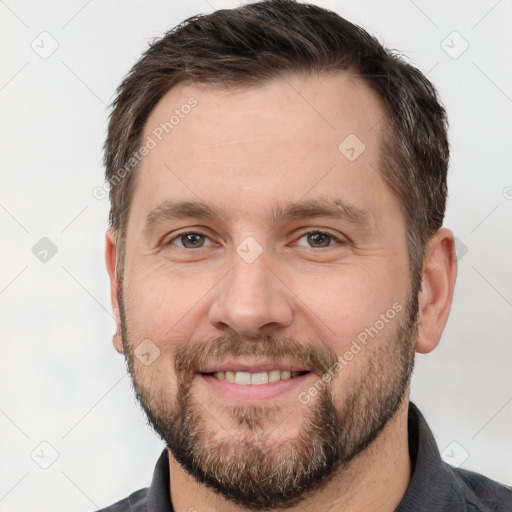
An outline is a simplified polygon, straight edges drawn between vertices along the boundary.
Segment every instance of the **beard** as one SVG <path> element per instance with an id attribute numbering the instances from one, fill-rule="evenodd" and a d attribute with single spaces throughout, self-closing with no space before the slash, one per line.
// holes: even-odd
<path id="1" fill-rule="evenodd" d="M 325 384 L 307 406 L 296 404 L 299 409 L 286 414 L 286 407 L 281 405 L 263 405 L 231 406 L 221 402 L 215 403 L 212 413 L 194 397 L 194 379 L 206 363 L 219 362 L 224 358 L 250 355 L 284 360 L 300 367 L 312 368 L 319 377 L 334 369 L 337 361 L 337 355 L 320 339 L 307 342 L 267 334 L 255 341 L 235 335 L 224 336 L 204 342 L 184 343 L 176 352 L 174 364 L 176 379 L 175 392 L 169 393 L 169 384 L 157 390 L 151 386 L 151 377 L 142 373 L 148 371 L 135 363 L 134 349 L 129 336 L 121 284 L 118 295 L 121 321 L 121 333 L 126 360 L 136 396 L 154 430 L 163 440 L 176 461 L 196 480 L 237 505 L 253 510 L 292 507 L 326 485 L 335 475 L 346 471 L 352 461 L 372 443 L 395 415 L 407 395 L 414 363 L 418 308 L 418 293 L 411 293 L 402 318 L 394 328 L 392 323 L 384 329 L 394 331 L 368 343 L 357 357 L 362 358 L 359 371 L 343 382 L 343 401 L 337 405 L 333 389 L 337 379 Z M 272 439 L 272 433 L 289 418 L 298 429 L 295 435 L 286 439 Z M 236 427 L 230 433 L 215 419 L 221 409 Z"/>

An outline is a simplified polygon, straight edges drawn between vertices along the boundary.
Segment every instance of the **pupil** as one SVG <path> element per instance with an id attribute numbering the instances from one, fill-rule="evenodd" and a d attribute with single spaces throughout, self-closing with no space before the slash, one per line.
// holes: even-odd
<path id="1" fill-rule="evenodd" d="M 317 247 L 325 247 L 329 246 L 330 239 L 329 235 L 328 235 L 321 233 L 314 233 L 308 235 L 308 239 L 309 243 Z"/>
<path id="2" fill-rule="evenodd" d="M 202 241 L 201 239 L 202 235 L 198 234 L 188 234 L 181 237 L 182 242 L 185 247 L 197 247 L 202 245 Z"/>

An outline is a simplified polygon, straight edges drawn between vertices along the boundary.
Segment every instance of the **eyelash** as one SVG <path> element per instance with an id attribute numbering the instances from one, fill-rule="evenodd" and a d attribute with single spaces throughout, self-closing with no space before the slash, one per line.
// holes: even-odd
<path id="1" fill-rule="evenodd" d="M 318 229 L 308 231 L 304 232 L 296 239 L 299 240 L 307 235 L 314 234 L 320 234 L 325 235 L 329 237 L 334 241 L 340 244 L 345 242 L 339 238 L 334 234 L 328 230 Z M 174 245 L 173 242 L 179 239 L 184 236 L 189 235 L 198 235 L 203 236 L 211 241 L 209 237 L 203 233 L 196 231 L 186 231 L 178 234 L 168 241 L 163 244 L 165 246 Z M 205 246 L 200 247 L 196 248 L 188 248 L 180 246 L 176 246 L 181 249 L 189 251 L 205 248 Z M 330 244 L 329 246 L 317 248 L 313 247 L 308 247 L 311 249 L 325 249 L 336 244 Z"/>

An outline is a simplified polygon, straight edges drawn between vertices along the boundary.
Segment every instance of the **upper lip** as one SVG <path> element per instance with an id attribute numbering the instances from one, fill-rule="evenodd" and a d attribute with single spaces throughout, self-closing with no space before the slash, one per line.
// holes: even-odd
<path id="1" fill-rule="evenodd" d="M 221 371 L 246 372 L 251 373 L 268 372 L 273 370 L 288 371 L 312 371 L 312 369 L 300 365 L 285 363 L 287 362 L 265 362 L 251 363 L 236 361 L 233 360 L 220 363 L 213 363 L 205 366 L 200 369 L 200 373 L 213 373 Z"/>

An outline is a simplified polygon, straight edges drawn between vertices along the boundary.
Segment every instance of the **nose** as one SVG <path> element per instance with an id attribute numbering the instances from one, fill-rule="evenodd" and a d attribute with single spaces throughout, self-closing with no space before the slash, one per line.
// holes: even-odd
<path id="1" fill-rule="evenodd" d="M 268 267 L 263 254 L 251 263 L 244 261 L 238 254 L 234 254 L 232 269 L 219 284 L 216 288 L 216 295 L 212 301 L 209 313 L 209 321 L 217 329 L 224 331 L 233 331 L 248 338 L 257 338 L 269 333 L 289 326 L 292 322 L 294 310 L 290 292 L 276 273 Z"/>

